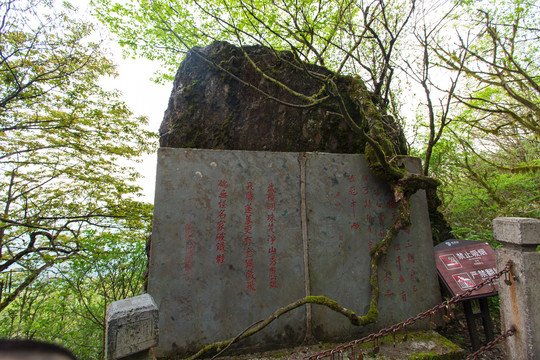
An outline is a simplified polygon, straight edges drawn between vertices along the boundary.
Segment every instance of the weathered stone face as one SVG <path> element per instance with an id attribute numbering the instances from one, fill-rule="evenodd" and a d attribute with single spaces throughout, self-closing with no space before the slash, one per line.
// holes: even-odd
<path id="1" fill-rule="evenodd" d="M 264 79 L 260 72 L 252 65 L 239 48 L 224 42 L 215 42 L 205 48 L 198 48 L 190 52 L 180 66 L 176 76 L 167 111 L 160 129 L 160 147 L 281 151 L 315 151 L 341 153 L 363 153 L 365 144 L 349 127 L 342 118 L 331 113 L 338 112 L 336 102 L 330 101 L 316 107 L 302 108 L 288 106 L 270 99 L 260 92 L 244 84 L 201 58 L 194 51 L 199 51 L 207 58 L 244 81 L 287 103 L 301 105 L 307 104 L 282 87 Z M 325 68 L 296 62 L 291 52 L 276 52 L 261 46 L 244 47 L 250 59 L 266 74 L 276 79 L 295 91 L 310 96 L 318 93 L 324 84 L 319 80 L 305 74 L 304 65 L 312 72 L 325 75 L 332 74 Z M 374 106 L 369 99 L 369 93 L 359 78 L 337 77 L 338 86 L 358 98 L 364 97 L 372 115 Z M 378 112 L 377 117 L 381 119 L 399 153 L 405 153 L 403 134 L 392 118 Z"/>
<path id="2" fill-rule="evenodd" d="M 159 345 L 153 350 L 158 358 L 193 354 L 206 345 L 234 337 L 251 324 L 306 296 L 326 296 L 361 316 L 368 313 L 371 299 L 370 250 L 380 242 L 396 215 L 397 207 L 388 185 L 373 176 L 363 155 L 250 151 L 231 151 L 160 148 L 158 159 L 148 290 L 159 308 Z M 411 229 L 400 233 L 380 263 L 379 282 L 378 322 L 365 327 L 353 326 L 346 317 L 320 305 L 292 310 L 258 333 L 233 345 L 234 351 L 276 348 L 299 344 L 309 335 L 321 341 L 347 341 L 404 320 L 441 302 L 424 192 L 420 191 L 411 197 Z M 408 171 L 420 172 L 419 160 L 401 158 Z"/>

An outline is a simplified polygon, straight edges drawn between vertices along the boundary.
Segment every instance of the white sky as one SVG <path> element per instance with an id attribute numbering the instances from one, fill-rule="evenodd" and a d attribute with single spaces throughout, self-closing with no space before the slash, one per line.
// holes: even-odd
<path id="1" fill-rule="evenodd" d="M 149 130 L 157 132 L 160 125 L 169 100 L 172 84 L 167 86 L 159 85 L 150 80 L 159 64 L 141 59 L 136 60 L 128 59 L 123 59 L 118 48 L 117 54 L 114 60 L 118 67 L 119 77 L 112 79 L 104 79 L 103 84 L 105 88 L 114 88 L 120 90 L 123 95 L 123 100 L 136 115 L 143 115 L 149 118 Z M 154 197 L 157 155 L 156 153 L 143 157 L 143 162 L 134 165 L 144 177 L 139 180 L 139 184 L 143 189 L 144 198 L 142 200 L 153 203 Z"/>
<path id="2" fill-rule="evenodd" d="M 101 83 L 102 87 L 107 90 L 118 89 L 123 93 L 122 99 L 134 113 L 135 116 L 143 115 L 147 117 L 149 122 L 148 129 L 157 133 L 167 106 L 173 83 L 166 85 L 159 85 L 150 80 L 155 72 L 160 66 L 158 62 L 154 62 L 144 59 L 123 59 L 120 47 L 112 37 L 105 36 L 107 29 L 101 29 L 101 35 L 106 41 L 104 45 L 112 54 L 112 60 L 117 66 L 118 78 L 104 78 Z M 143 157 L 143 162 L 134 165 L 144 178 L 139 179 L 138 185 L 142 187 L 144 196 L 142 200 L 153 203 L 154 199 L 157 153 Z M 89 18 L 89 0 L 71 0 L 69 1 L 79 9 L 79 14 L 85 18 Z"/>

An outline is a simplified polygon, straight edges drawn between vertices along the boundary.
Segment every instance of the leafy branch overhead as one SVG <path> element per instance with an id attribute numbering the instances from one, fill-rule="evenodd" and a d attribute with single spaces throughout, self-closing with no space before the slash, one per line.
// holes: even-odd
<path id="1" fill-rule="evenodd" d="M 44 271 L 83 253 L 86 249 L 79 240 L 83 233 L 92 229 L 129 229 L 143 232 L 150 219 L 151 206 L 138 201 L 135 196 L 140 190 L 133 182 L 140 176 L 125 162 L 152 150 L 154 135 L 143 128 L 146 119 L 134 116 L 116 91 L 105 91 L 97 83 L 102 76 L 115 76 L 114 66 L 105 56 L 100 44 L 90 41 L 93 25 L 73 18 L 73 9 L 67 5 L 59 12 L 48 1 L 8 1 L 0 4 L 0 164 L 1 171 L 0 196 L 2 207 L 0 214 L 0 312 L 4 309 Z"/>
<path id="2" fill-rule="evenodd" d="M 477 16 L 473 20 L 478 29 L 477 40 L 470 44 L 460 36 L 458 46 L 466 51 L 467 63 L 463 70 L 472 83 L 479 84 L 479 90 L 471 93 L 457 95 L 457 99 L 469 108 L 490 116 L 491 122 L 476 121 L 475 127 L 487 133 L 503 133 L 515 125 L 538 136 L 540 132 L 540 81 L 536 50 L 537 50 L 538 20 L 530 16 L 536 14 L 535 9 L 528 9 L 529 5 L 523 4 L 507 14 L 479 9 Z M 447 49 L 439 48 L 438 53 L 444 66 L 450 69 L 456 69 L 456 56 Z M 511 21 L 511 24 L 500 24 L 501 20 Z M 503 20 L 504 16 L 511 16 Z"/>

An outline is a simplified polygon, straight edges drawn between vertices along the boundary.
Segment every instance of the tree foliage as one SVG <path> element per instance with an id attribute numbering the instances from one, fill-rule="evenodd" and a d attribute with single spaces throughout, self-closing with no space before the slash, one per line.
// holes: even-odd
<path id="1" fill-rule="evenodd" d="M 477 115 L 467 119 L 468 125 L 486 133 L 503 136 L 519 136 L 516 130 L 538 136 L 540 135 L 540 73 L 538 40 L 540 36 L 540 10 L 536 1 L 524 0 L 512 1 L 484 2 L 477 4 L 472 3 L 466 14 L 469 23 L 468 38 L 460 33 L 456 48 L 466 51 L 466 64 L 463 69 L 469 79 L 466 85 L 456 97 L 459 102 L 474 110 Z M 441 65 L 453 70 L 457 68 L 455 50 L 439 46 Z"/>
<path id="2" fill-rule="evenodd" d="M 105 318 L 106 309 L 111 302 L 140 294 L 142 290 L 142 276 L 146 266 L 146 257 L 144 253 L 145 239 L 139 235 L 113 233 L 107 232 L 99 234 L 87 231 L 79 240 L 85 244 L 85 250 L 77 258 L 63 264 L 31 284 L 0 314 L 0 332 L 3 336 L 21 338 L 35 338 L 45 341 L 58 343 L 69 349 L 81 360 L 104 359 Z M 14 278 L 19 273 L 13 273 Z"/>
<path id="3" fill-rule="evenodd" d="M 115 76 L 114 66 L 106 57 L 99 44 L 91 41 L 92 24 L 74 19 L 74 11 L 68 4 L 59 12 L 46 0 L 5 1 L 0 6 L 0 166 L 1 173 L 0 194 L 2 208 L 0 214 L 0 312 L 13 301 L 45 271 L 77 256 L 86 249 L 88 243 L 83 240 L 86 231 L 132 231 L 136 234 L 148 230 L 151 206 L 135 199 L 140 189 L 133 183 L 139 176 L 127 163 L 153 148 L 154 135 L 144 129 L 146 119 L 134 116 L 121 100 L 119 92 L 102 90 L 97 83 L 101 76 Z"/>
<path id="4" fill-rule="evenodd" d="M 284 0 L 268 2 L 211 0 L 179 1 L 146 1 L 114 2 L 96 0 L 96 14 L 115 33 L 119 35 L 119 41 L 129 54 L 160 60 L 167 65 L 163 77 L 170 80 L 185 52 L 196 46 L 204 46 L 215 40 L 225 40 L 241 46 L 258 44 L 270 47 L 276 51 L 291 49 L 300 60 L 324 66 L 336 73 L 361 75 L 369 86 L 377 102 L 388 104 L 391 99 L 391 83 L 394 69 L 393 62 L 404 31 L 408 26 L 417 1 L 390 0 L 362 1 L 309 0 L 299 1 Z"/>
<path id="5" fill-rule="evenodd" d="M 540 76 L 538 39 L 540 38 L 539 7 L 535 1 L 520 0 L 516 1 L 487 1 L 467 3 L 461 10 L 461 15 L 454 20 L 457 25 L 454 42 L 436 42 L 430 46 L 437 55 L 436 65 L 444 69 L 462 74 L 462 82 L 452 95 L 452 121 L 439 144 L 435 174 L 448 184 L 442 188 L 447 216 L 453 225 L 456 236 L 488 240 L 492 239 L 492 219 L 498 216 L 540 217 L 540 182 L 539 178 L 540 140 L 538 132 L 540 101 Z"/>

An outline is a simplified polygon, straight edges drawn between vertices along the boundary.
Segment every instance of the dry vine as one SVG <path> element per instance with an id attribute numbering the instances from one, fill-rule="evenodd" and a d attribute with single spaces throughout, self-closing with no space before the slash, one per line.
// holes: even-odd
<path id="1" fill-rule="evenodd" d="M 315 73 L 305 68 L 293 47 L 294 61 L 287 64 L 305 70 L 306 76 L 317 79 L 321 83 L 320 92 L 310 95 L 297 93 L 278 80 L 265 73 L 250 57 L 248 53 L 241 48 L 243 55 L 264 79 L 286 90 L 300 100 L 300 104 L 295 104 L 279 99 L 236 75 L 221 64 L 215 62 L 198 49 L 190 49 L 192 54 L 233 79 L 264 95 L 266 98 L 288 106 L 300 108 L 315 107 L 326 101 L 334 104 L 338 111 L 331 114 L 342 117 L 347 123 L 352 131 L 365 142 L 365 154 L 368 166 L 377 178 L 385 182 L 391 188 L 398 210 L 396 218 L 387 230 L 385 236 L 371 251 L 370 272 L 371 298 L 369 310 L 365 315 L 359 316 L 354 312 L 343 307 L 335 301 L 323 296 L 308 296 L 278 309 L 267 318 L 251 325 L 234 338 L 216 342 L 205 346 L 187 360 L 193 360 L 211 351 L 216 351 L 219 355 L 233 344 L 260 331 L 282 315 L 306 304 L 315 304 L 324 306 L 347 317 L 352 325 L 361 326 L 375 322 L 378 317 L 379 290 L 378 269 L 381 258 L 385 255 L 400 231 L 406 229 L 411 225 L 410 214 L 410 197 L 420 189 L 432 189 L 437 187 L 440 182 L 430 177 L 410 173 L 400 166 L 399 155 L 394 148 L 385 131 L 384 111 L 386 107 L 387 99 L 380 96 L 381 88 L 378 94 L 371 94 L 371 99 L 361 81 L 357 78 L 349 89 L 340 89 L 336 83 L 338 73 L 322 74 Z M 189 47 L 160 14 L 156 12 L 164 27 L 162 30 L 168 32 L 187 48 Z M 346 57 L 353 56 L 351 51 Z M 242 43 L 239 36 L 238 41 Z"/>
<path id="2" fill-rule="evenodd" d="M 341 306 L 335 301 L 324 296 L 308 296 L 278 309 L 266 319 L 261 320 L 250 326 L 234 338 L 216 342 L 205 346 L 186 360 L 193 360 L 211 351 L 217 351 L 219 355 L 234 343 L 246 338 L 262 330 L 279 317 L 305 304 L 315 304 L 324 306 L 347 317 L 354 326 L 363 326 L 375 322 L 378 317 L 379 290 L 378 269 L 380 261 L 398 235 L 400 231 L 406 229 L 411 225 L 410 214 L 410 197 L 419 190 L 436 187 L 439 183 L 435 178 L 409 173 L 399 166 L 399 157 L 394 151 L 392 146 L 384 146 L 389 141 L 380 130 L 380 124 L 376 123 L 376 119 L 368 119 L 360 105 L 356 109 L 361 115 L 361 119 L 353 119 L 348 111 L 343 98 L 332 79 L 326 79 L 328 88 L 334 89 L 331 95 L 338 104 L 340 111 L 339 115 L 344 117 L 349 124 L 352 130 L 366 142 L 366 156 L 369 167 L 376 177 L 386 182 L 392 190 L 394 199 L 397 205 L 398 211 L 396 218 L 387 230 L 383 239 L 371 251 L 370 271 L 371 299 L 369 310 L 365 315 L 359 316 L 354 312 Z M 365 125 L 368 120 L 371 124 L 370 135 L 364 131 Z"/>

